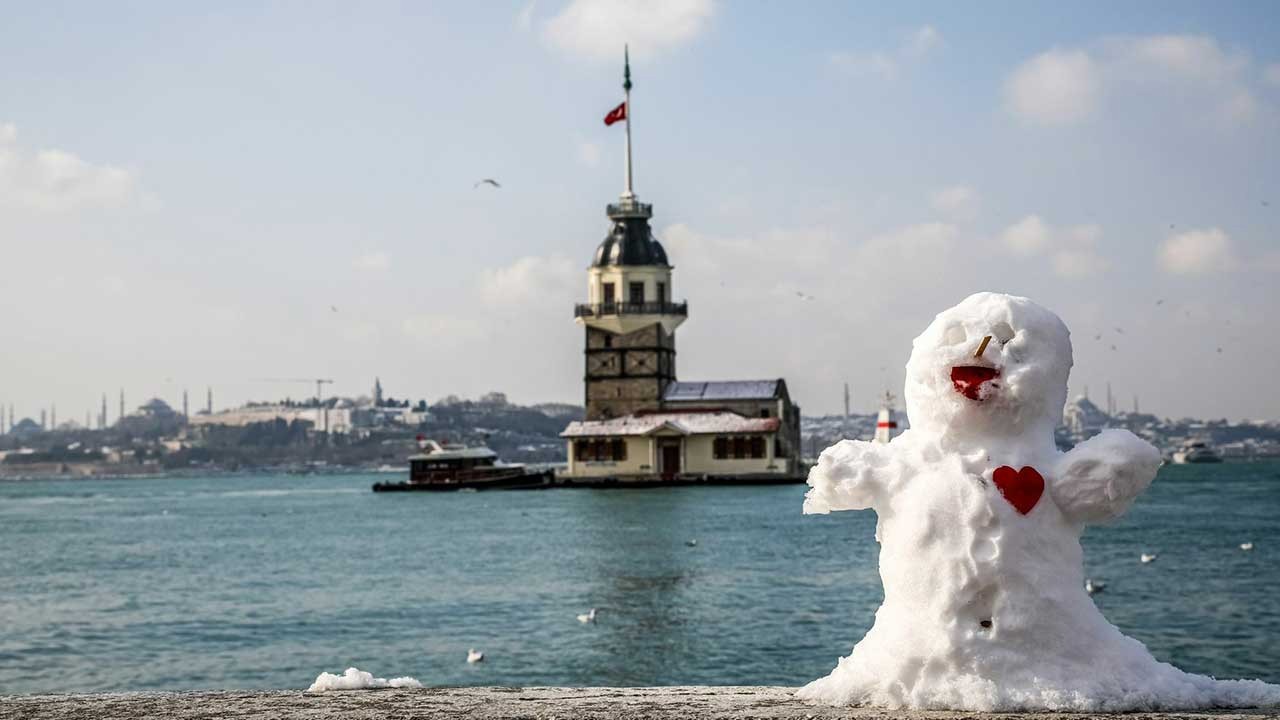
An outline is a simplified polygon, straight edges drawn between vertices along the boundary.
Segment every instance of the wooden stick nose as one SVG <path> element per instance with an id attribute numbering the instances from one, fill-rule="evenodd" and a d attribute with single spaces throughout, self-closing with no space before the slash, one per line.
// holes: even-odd
<path id="1" fill-rule="evenodd" d="M 993 337 L 989 335 L 984 337 L 980 345 L 974 355 L 975 358 L 981 358 L 983 355 L 988 345 L 992 338 Z"/>

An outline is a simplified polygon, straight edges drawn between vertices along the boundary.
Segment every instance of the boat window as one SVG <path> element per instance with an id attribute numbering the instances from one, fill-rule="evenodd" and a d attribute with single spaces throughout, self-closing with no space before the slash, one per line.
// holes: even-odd
<path id="1" fill-rule="evenodd" d="M 760 436 L 752 436 L 749 442 L 750 450 L 750 454 L 753 459 L 759 459 L 765 456 L 764 438 Z"/>
<path id="2" fill-rule="evenodd" d="M 737 436 L 733 438 L 733 457 L 736 459 L 742 459 L 746 457 L 747 451 L 747 446 L 746 438 L 742 436 Z"/>
<path id="3" fill-rule="evenodd" d="M 615 438 L 611 443 L 611 452 L 612 458 L 615 462 L 626 460 L 626 444 L 624 440 L 620 438 Z"/>
<path id="4" fill-rule="evenodd" d="M 716 437 L 713 442 L 713 459 L 725 459 L 728 455 L 728 438 L 724 437 Z"/>

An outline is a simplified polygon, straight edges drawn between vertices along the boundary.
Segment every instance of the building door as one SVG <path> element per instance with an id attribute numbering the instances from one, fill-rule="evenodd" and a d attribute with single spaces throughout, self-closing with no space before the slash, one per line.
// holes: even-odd
<path id="1" fill-rule="evenodd" d="M 660 470 L 664 480 L 672 480 L 680 471 L 680 447 L 678 442 L 674 443 L 669 442 L 663 444 L 660 449 L 661 453 Z"/>

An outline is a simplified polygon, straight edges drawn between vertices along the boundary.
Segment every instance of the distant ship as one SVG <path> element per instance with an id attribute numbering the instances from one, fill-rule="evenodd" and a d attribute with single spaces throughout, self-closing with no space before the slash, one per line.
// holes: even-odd
<path id="1" fill-rule="evenodd" d="M 420 437 L 418 441 L 421 452 L 409 457 L 409 480 L 399 482 L 378 482 L 371 487 L 374 492 L 414 491 L 443 491 L 501 489 L 520 489 L 545 487 L 555 482 L 552 471 L 534 471 L 521 464 L 502 463 L 494 451 L 487 447 L 470 447 L 454 444 L 446 445 Z"/>
<path id="2" fill-rule="evenodd" d="M 1202 440 L 1188 440 L 1177 450 L 1172 455 L 1173 463 L 1180 464 L 1215 463 L 1222 462 L 1222 458 L 1212 447 Z"/>

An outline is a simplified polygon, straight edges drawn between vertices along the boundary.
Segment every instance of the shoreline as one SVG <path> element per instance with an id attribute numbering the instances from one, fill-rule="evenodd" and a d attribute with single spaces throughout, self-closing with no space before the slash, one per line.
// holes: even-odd
<path id="1" fill-rule="evenodd" d="M 895 710 L 860 707 L 833 707 L 813 704 L 794 698 L 795 688 L 771 686 L 675 686 L 622 688 L 614 687 L 472 687 L 364 690 L 309 693 L 300 690 L 244 691 L 137 692 L 72 695 L 0 695 L 0 718 L 87 720 L 107 717 L 172 718 L 258 717 L 307 719 L 411 717 L 504 719 L 576 718 L 647 719 L 670 718 L 850 719 L 957 720 L 985 717 L 1010 717 L 1007 713 Z M 1015 713 L 1017 718 L 1029 720 L 1060 720 L 1064 718 L 1113 718 L 1129 720 L 1257 720 L 1280 717 L 1280 708 L 1094 713 L 1033 712 Z"/>

